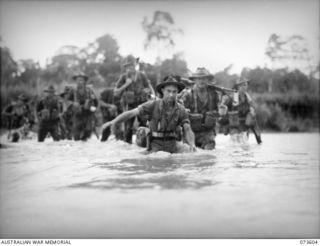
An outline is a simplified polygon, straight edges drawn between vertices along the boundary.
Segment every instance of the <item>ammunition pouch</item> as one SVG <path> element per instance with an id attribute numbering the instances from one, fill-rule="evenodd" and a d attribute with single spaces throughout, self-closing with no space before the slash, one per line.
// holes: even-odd
<path id="1" fill-rule="evenodd" d="M 149 134 L 150 136 L 150 130 L 148 128 L 144 127 L 139 127 L 136 132 L 136 144 L 141 147 L 147 147 L 148 139 Z"/>
<path id="2" fill-rule="evenodd" d="M 58 120 L 59 118 L 59 113 L 58 109 L 53 109 L 51 113 L 51 120 Z"/>
<path id="3" fill-rule="evenodd" d="M 238 111 L 229 111 L 228 114 L 229 122 L 229 126 L 232 127 L 239 127 L 240 122 L 239 119 L 239 115 Z"/>
<path id="4" fill-rule="evenodd" d="M 191 127 L 193 131 L 200 131 L 202 126 L 202 122 L 203 116 L 202 114 L 189 114 L 189 116 Z"/>
<path id="5" fill-rule="evenodd" d="M 49 120 L 50 119 L 50 115 L 49 110 L 45 109 L 43 109 L 43 111 L 42 109 L 38 115 L 40 119 L 40 120 L 45 121 Z"/>
<path id="6" fill-rule="evenodd" d="M 220 116 L 224 116 L 227 115 L 228 109 L 229 108 L 225 105 L 221 105 L 220 104 L 219 109 L 218 111 Z"/>
<path id="7" fill-rule="evenodd" d="M 215 128 L 216 123 L 218 115 L 218 112 L 216 111 L 208 111 L 205 116 L 204 127 L 208 129 L 212 129 Z"/>

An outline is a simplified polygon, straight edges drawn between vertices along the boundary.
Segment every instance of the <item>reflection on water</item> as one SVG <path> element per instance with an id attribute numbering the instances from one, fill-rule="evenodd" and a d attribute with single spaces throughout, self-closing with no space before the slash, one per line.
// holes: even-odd
<path id="1" fill-rule="evenodd" d="M 0 233 L 1 237 L 22 238 L 63 238 L 167 238 L 266 238 L 319 237 L 319 134 L 264 134 L 263 145 L 257 145 L 252 137 L 248 142 L 240 144 L 235 143 L 225 136 L 217 136 L 217 150 L 211 151 L 199 150 L 195 153 L 186 153 L 187 146 L 180 146 L 182 153 L 170 154 L 162 152 L 146 154 L 144 149 L 115 140 L 101 143 L 94 139 L 84 142 L 67 141 L 38 143 L 30 140 L 13 144 L 0 140 L 7 147 L 1 149 L 0 195 L 1 199 L 0 214 Z"/>
<path id="2" fill-rule="evenodd" d="M 144 158 L 124 159 L 119 162 L 109 163 L 93 163 L 91 168 L 100 168 L 118 172 L 118 178 L 101 177 L 85 182 L 70 185 L 69 187 L 78 188 L 124 189 L 146 189 L 150 188 L 163 189 L 189 189 L 187 188 L 198 189 L 207 186 L 215 185 L 217 182 L 200 176 L 195 180 L 189 172 L 193 172 L 200 173 L 214 165 L 216 156 L 203 154 L 204 155 L 186 158 L 182 156 L 176 157 L 172 156 L 163 158 L 157 157 L 154 158 L 150 157 Z"/>

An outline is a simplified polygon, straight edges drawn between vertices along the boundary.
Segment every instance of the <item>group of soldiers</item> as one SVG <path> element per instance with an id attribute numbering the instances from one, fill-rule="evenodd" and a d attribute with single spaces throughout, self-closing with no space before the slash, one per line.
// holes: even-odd
<path id="1" fill-rule="evenodd" d="M 247 91 L 249 79 L 240 78 L 233 89 L 224 88 L 216 85 L 214 77 L 206 68 L 199 68 L 189 78 L 183 78 L 177 75 L 171 75 L 164 78 L 154 89 L 145 73 L 137 69 L 139 59 L 129 55 L 123 64 L 124 70 L 114 88 L 102 91 L 99 98 L 93 89 L 87 83 L 89 78 L 84 74 L 78 74 L 72 77 L 76 84 L 75 89 L 67 85 L 61 94 L 57 95 L 54 87 L 50 86 L 43 91 L 47 94 L 36 103 L 35 112 L 35 117 L 30 117 L 32 113 L 24 95 L 20 95 L 17 102 L 9 106 L 4 110 L 3 114 L 10 118 L 10 130 L 23 126 L 31 127 L 38 120 L 38 142 L 44 141 L 48 134 L 56 141 L 61 139 L 86 140 L 94 133 L 99 137 L 98 126 L 102 124 L 101 141 L 106 141 L 111 133 L 114 133 L 116 138 L 131 143 L 135 124 L 139 126 L 136 131 L 136 142 L 139 146 L 146 147 L 150 151 L 164 151 L 172 153 L 177 151 L 177 141 L 182 141 L 190 145 L 190 150 L 194 151 L 196 147 L 211 150 L 215 148 L 216 142 L 217 129 L 225 134 L 230 134 L 253 131 L 256 137 L 257 143 L 261 144 L 261 136 L 257 123 L 253 103 Z M 96 112 L 101 112 L 101 116 L 100 122 Z"/>

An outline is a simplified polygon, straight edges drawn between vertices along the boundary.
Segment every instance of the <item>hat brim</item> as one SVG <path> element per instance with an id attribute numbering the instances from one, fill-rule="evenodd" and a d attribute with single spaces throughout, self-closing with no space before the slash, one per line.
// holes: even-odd
<path id="1" fill-rule="evenodd" d="M 206 78 L 213 79 L 214 77 L 214 75 L 193 75 L 188 78 L 191 80 L 198 78 Z"/>
<path id="2" fill-rule="evenodd" d="M 185 85 L 194 85 L 195 83 L 196 82 L 192 80 L 187 78 L 181 78 L 181 82 Z"/>
<path id="3" fill-rule="evenodd" d="M 23 101 L 28 100 L 28 97 L 23 94 L 20 94 L 17 98 L 18 100 L 22 100 Z"/>
<path id="4" fill-rule="evenodd" d="M 44 92 L 50 92 L 55 93 L 57 91 L 53 90 L 49 90 L 45 89 Z"/>
<path id="5" fill-rule="evenodd" d="M 236 87 L 240 86 L 251 81 L 250 79 L 246 79 L 246 80 L 239 82 L 236 83 L 235 86 Z"/>
<path id="6" fill-rule="evenodd" d="M 180 93 L 185 87 L 185 85 L 183 83 L 179 82 L 165 82 L 158 84 L 156 87 L 156 91 L 162 96 L 163 96 L 162 89 L 167 86 L 170 85 L 176 86 L 178 89 L 178 93 Z"/>
<path id="7" fill-rule="evenodd" d="M 132 61 L 124 63 L 123 66 L 126 67 L 132 65 L 134 65 L 138 63 L 140 58 L 138 57 L 139 58 L 135 58 L 135 62 Z"/>
<path id="8" fill-rule="evenodd" d="M 25 102 L 26 102 L 30 100 L 26 97 L 17 97 L 19 98 L 17 99 Z"/>
<path id="9" fill-rule="evenodd" d="M 88 81 L 89 77 L 85 75 L 76 75 L 71 77 L 73 78 L 71 79 L 75 80 L 79 77 L 81 77 L 86 81 Z"/>

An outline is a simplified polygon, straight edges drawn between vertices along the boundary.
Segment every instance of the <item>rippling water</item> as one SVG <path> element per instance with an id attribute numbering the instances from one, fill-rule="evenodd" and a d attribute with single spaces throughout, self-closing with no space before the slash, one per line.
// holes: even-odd
<path id="1" fill-rule="evenodd" d="M 213 151 L 199 150 L 195 153 L 170 154 L 162 152 L 146 155 L 144 149 L 118 141 L 112 140 L 102 144 L 93 138 L 86 142 L 65 141 L 55 142 L 49 139 L 44 143 L 28 140 L 17 143 L 7 143 L 3 135 L 1 141 L 6 147 L 1 149 L 0 210 L 0 236 L 7 238 L 319 238 L 320 225 L 319 170 L 319 133 L 310 134 L 263 134 L 263 145 L 257 145 L 252 135 L 246 144 L 234 144 L 229 137 L 220 135 L 217 139 L 217 149 Z M 181 151 L 185 150 L 187 146 L 181 146 Z"/>

